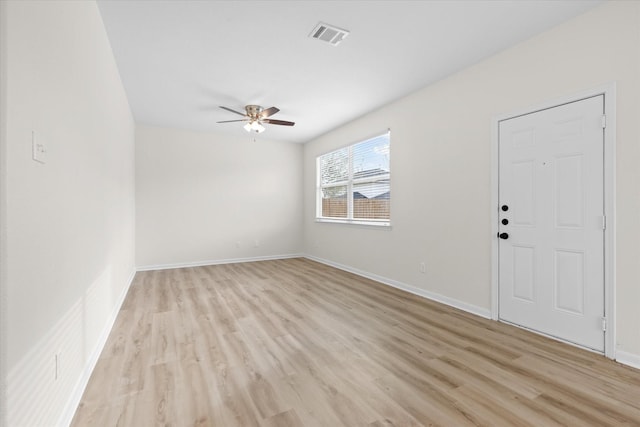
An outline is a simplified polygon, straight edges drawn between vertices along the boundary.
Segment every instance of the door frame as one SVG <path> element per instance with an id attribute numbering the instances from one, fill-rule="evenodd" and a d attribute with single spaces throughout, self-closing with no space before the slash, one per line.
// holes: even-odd
<path id="1" fill-rule="evenodd" d="M 491 253 L 491 316 L 493 320 L 499 321 L 499 248 L 497 236 L 499 225 L 499 125 L 502 121 L 569 103 L 600 95 L 604 95 L 604 109 L 606 117 L 606 126 L 604 132 L 604 213 L 606 217 L 606 228 L 604 232 L 604 306 L 606 323 L 604 356 L 615 360 L 616 336 L 616 304 L 615 300 L 616 276 L 616 220 L 616 181 L 616 82 L 608 84 L 578 93 L 565 96 L 494 117 L 491 126 Z M 551 337 L 557 340 L 564 341 L 555 337 Z"/>

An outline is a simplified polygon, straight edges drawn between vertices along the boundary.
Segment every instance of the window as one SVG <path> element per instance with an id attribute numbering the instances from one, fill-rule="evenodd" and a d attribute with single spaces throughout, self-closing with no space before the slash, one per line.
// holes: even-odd
<path id="1" fill-rule="evenodd" d="M 390 225 L 390 203 L 391 199 L 390 186 L 390 132 L 381 135 L 347 147 L 317 157 L 317 221 L 324 221 L 382 225 Z"/>

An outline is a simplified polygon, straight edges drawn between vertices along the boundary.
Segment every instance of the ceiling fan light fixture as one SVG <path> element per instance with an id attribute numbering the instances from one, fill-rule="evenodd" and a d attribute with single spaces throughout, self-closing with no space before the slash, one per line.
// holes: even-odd
<path id="1" fill-rule="evenodd" d="M 257 122 L 253 122 L 252 126 L 252 130 L 253 130 L 258 133 L 262 133 L 265 129 L 265 127 L 260 124 L 260 123 L 256 121 Z"/>
<path id="2" fill-rule="evenodd" d="M 255 120 L 247 123 L 243 126 L 246 131 L 249 132 L 255 131 L 256 133 L 260 133 L 264 131 L 265 127 L 260 124 L 259 121 Z"/>

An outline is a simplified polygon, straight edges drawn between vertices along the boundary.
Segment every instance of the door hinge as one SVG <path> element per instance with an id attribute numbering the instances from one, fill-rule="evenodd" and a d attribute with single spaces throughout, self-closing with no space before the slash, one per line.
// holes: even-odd
<path id="1" fill-rule="evenodd" d="M 606 317 L 603 317 L 602 320 L 602 331 L 605 332 L 607 331 L 607 321 Z"/>
<path id="2" fill-rule="evenodd" d="M 603 215 L 602 218 L 602 230 L 606 230 L 606 216 Z"/>
<path id="3" fill-rule="evenodd" d="M 603 129 L 606 128 L 606 115 L 603 115 L 602 118 L 602 127 Z"/>

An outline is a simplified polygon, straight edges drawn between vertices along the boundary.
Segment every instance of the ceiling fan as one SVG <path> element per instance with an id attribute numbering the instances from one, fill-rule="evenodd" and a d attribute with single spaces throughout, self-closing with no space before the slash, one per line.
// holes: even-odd
<path id="1" fill-rule="evenodd" d="M 221 106 L 219 107 L 230 112 L 243 116 L 243 119 L 220 121 L 216 123 L 243 122 L 248 122 L 244 125 L 244 129 L 248 132 L 262 133 L 265 129 L 264 124 L 269 124 L 289 126 L 293 126 L 295 123 L 290 121 L 278 120 L 267 118 L 280 111 L 277 107 L 272 107 L 265 109 L 263 107 L 256 105 L 246 105 L 245 108 L 246 113 L 242 113 L 227 107 Z"/>

